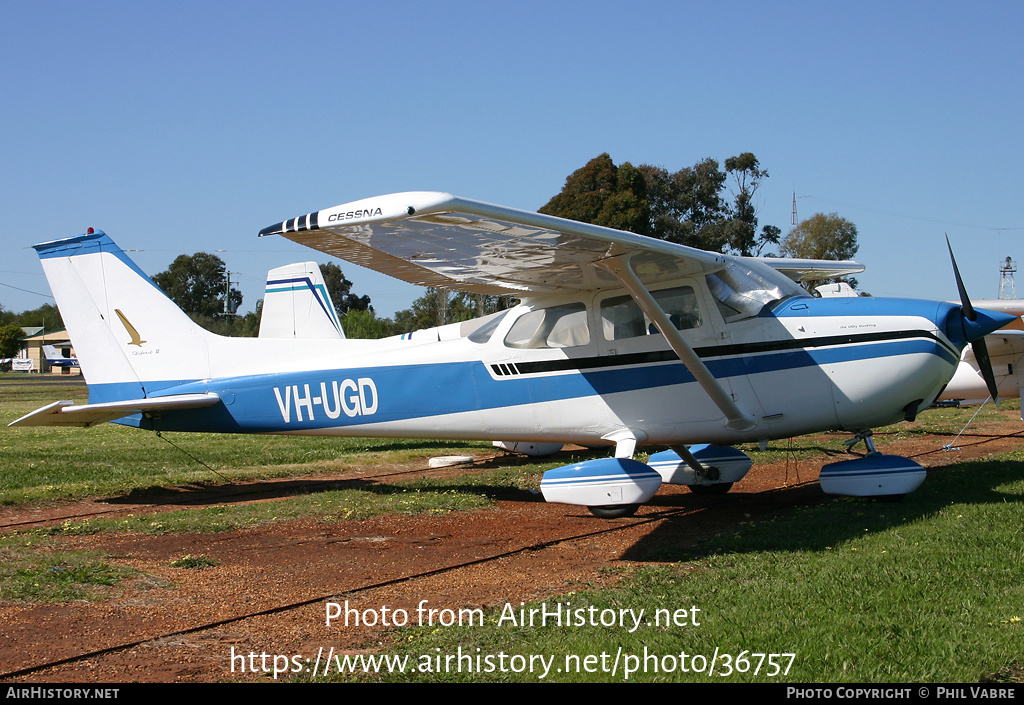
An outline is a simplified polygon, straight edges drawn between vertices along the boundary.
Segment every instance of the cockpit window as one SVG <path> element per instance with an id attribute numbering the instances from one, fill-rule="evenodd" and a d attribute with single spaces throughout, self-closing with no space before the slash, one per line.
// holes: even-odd
<path id="1" fill-rule="evenodd" d="M 509 347 L 526 349 L 574 347 L 590 343 L 590 336 L 586 308 L 583 303 L 573 303 L 534 310 L 523 315 L 515 322 L 503 341 Z"/>
<path id="2" fill-rule="evenodd" d="M 728 322 L 758 315 L 766 306 L 791 296 L 807 294 L 802 288 L 787 277 L 768 266 L 757 262 L 738 260 L 732 260 L 724 268 L 705 276 L 709 288 L 723 317 Z"/>
<path id="3" fill-rule="evenodd" d="M 608 298 L 601 302 L 601 319 L 605 340 L 617 340 L 659 333 L 655 325 L 649 320 L 631 297 L 627 295 Z M 669 317 L 675 327 L 680 330 L 694 328 L 702 325 L 701 313 L 693 287 L 684 286 L 650 292 L 654 299 Z"/>

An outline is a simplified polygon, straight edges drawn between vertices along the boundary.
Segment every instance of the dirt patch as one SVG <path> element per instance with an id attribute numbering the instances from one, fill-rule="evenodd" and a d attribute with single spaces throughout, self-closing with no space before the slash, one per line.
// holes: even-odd
<path id="1" fill-rule="evenodd" d="M 337 653 L 367 648 L 387 638 L 388 632 L 377 627 L 341 628 L 325 624 L 325 601 L 348 602 L 355 609 L 450 609 L 485 607 L 539 599 L 613 582 L 633 565 L 672 560 L 682 546 L 693 546 L 704 535 L 730 529 L 740 522 L 827 500 L 815 482 L 826 452 L 813 461 L 788 459 L 757 467 L 726 496 L 696 496 L 684 488 L 666 487 L 633 518 L 602 521 L 582 508 L 550 504 L 525 492 L 519 501 L 501 501 L 491 509 L 438 516 L 388 516 L 332 523 L 304 519 L 218 535 L 96 535 L 64 538 L 62 548 L 103 551 L 116 563 L 136 569 L 142 577 L 120 584 L 99 601 L 52 605 L 0 604 L 0 672 L 9 674 L 45 663 L 54 666 L 13 677 L 20 682 L 143 682 L 269 680 L 269 676 L 238 673 L 239 664 L 253 665 L 249 655 L 286 654 L 315 658 L 319 649 L 333 647 Z M 953 438 L 937 436 L 875 437 L 881 451 L 907 456 L 932 469 L 1019 448 L 1021 423 L 1015 412 L 1006 412 L 1004 419 L 978 427 L 958 440 L 959 451 L 942 451 Z M 0 524 L 23 527 L 90 513 L 139 513 L 153 508 L 152 498 L 121 497 L 36 508 L 3 509 Z M 300 479 L 247 484 L 247 502 L 286 495 Z M 186 554 L 214 556 L 219 565 L 203 569 L 173 568 L 170 562 Z M 206 490 L 179 488 L 181 506 L 202 506 Z M 423 463 L 424 474 L 463 472 L 449 468 L 429 472 Z M 798 440 L 805 449 L 815 438 Z M 317 477 L 309 482 L 330 482 L 332 478 Z"/>

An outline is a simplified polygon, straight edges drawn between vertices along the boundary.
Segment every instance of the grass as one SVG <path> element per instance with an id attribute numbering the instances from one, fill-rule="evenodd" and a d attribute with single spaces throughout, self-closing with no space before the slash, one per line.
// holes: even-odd
<path id="1" fill-rule="evenodd" d="M 631 681 L 739 681 L 867 683 L 1021 681 L 1024 619 L 1024 450 L 931 472 L 923 487 L 898 505 L 840 498 L 767 521 L 749 522 L 730 535 L 708 536 L 696 551 L 653 538 L 631 548 L 618 589 L 580 592 L 546 600 L 604 614 L 606 610 L 684 611 L 700 621 L 686 626 L 639 627 L 513 625 L 493 611 L 483 627 L 402 629 L 387 652 L 420 661 L 461 651 L 472 655 L 544 655 L 558 662 L 545 681 L 625 681 L 621 668 L 613 676 L 608 667 L 616 654 L 653 657 L 634 664 L 648 668 L 628 675 Z M 333 522 L 368 512 L 448 511 L 481 507 L 499 496 L 520 497 L 552 463 L 508 466 L 443 481 L 338 485 L 245 507 L 228 504 L 124 519 L 67 524 L 44 536 L 39 531 L 0 539 L 0 598 L 37 601 L 93 598 L 126 574 L 96 555 L 60 551 L 57 535 L 100 531 L 165 532 L 221 531 L 302 516 Z M 109 424 L 93 429 L 5 429 L 0 432 L 0 503 L 36 502 L 91 495 L 120 495 L 168 485 L 219 483 L 223 480 L 148 433 Z M 350 463 L 407 462 L 427 455 L 477 451 L 486 445 L 382 440 L 176 434 L 173 441 L 233 480 L 342 472 Z M 85 388 L 15 384 L 0 376 L 0 421 L 7 421 L 51 401 L 83 394 Z M 976 409 L 928 411 L 913 423 L 877 430 L 876 441 L 935 433 L 956 435 Z M 787 455 L 807 459 L 842 450 L 842 438 L 813 437 L 773 443 L 767 451 L 744 447 L 758 461 L 775 461 Z M 444 670 L 372 678 L 425 681 L 539 680 L 529 669 L 461 673 Z M 756 654 L 793 654 L 787 675 L 766 675 L 768 660 Z M 716 651 L 734 658 L 717 660 L 717 676 L 694 672 L 694 655 L 710 659 Z M 182 567 L 201 567 L 205 556 L 185 556 Z M 999 415 L 988 406 L 975 423 L 991 422 Z"/>
<path id="2" fill-rule="evenodd" d="M 187 569 L 200 569 L 218 566 L 220 561 L 202 554 L 196 555 L 188 554 L 180 558 L 175 560 L 170 563 L 171 567 Z"/>
<path id="3" fill-rule="evenodd" d="M 228 481 L 342 474 L 352 465 L 400 464 L 442 454 L 466 454 L 491 449 L 488 444 L 414 440 L 199 434 L 166 434 L 173 446 L 149 432 L 113 424 L 105 424 L 92 428 L 0 428 L 0 504 L 42 503 L 86 497 L 128 495 L 137 500 L 171 498 L 170 486 L 185 491 Z M 98 533 L 216 533 L 309 516 L 325 522 L 387 514 L 443 513 L 484 508 L 496 498 L 511 493 L 517 497 L 539 471 L 529 466 L 496 470 L 446 481 L 312 483 L 297 494 L 257 503 L 240 502 L 112 519 L 69 521 L 55 527 L 0 537 L 0 600 L 43 602 L 91 599 L 132 573 L 113 565 L 97 553 L 60 551 L 59 537 Z M 86 400 L 86 386 L 60 379 L 0 374 L 0 423 L 6 424 L 36 408 L 59 399 Z M 215 468 L 213 473 L 190 455 Z"/>
<path id="4" fill-rule="evenodd" d="M 111 564 L 96 552 L 54 550 L 44 538 L 30 536 L 9 535 L 0 537 L 0 601 L 65 602 L 76 600 L 99 600 L 108 593 L 104 590 L 135 574 L 132 570 Z"/>
<path id="5" fill-rule="evenodd" d="M 464 479 L 449 481 L 422 480 L 394 485 L 369 484 L 360 488 L 319 491 L 315 489 L 301 495 L 259 503 L 230 505 L 226 504 L 117 518 L 84 519 L 78 522 L 66 521 L 60 525 L 36 531 L 48 535 L 79 535 L 105 533 L 169 534 L 174 533 L 219 533 L 312 516 L 324 522 L 352 519 L 362 519 L 383 514 L 439 514 L 484 508 L 490 505 L 493 492 L 486 488 L 487 477 L 495 477 L 494 473 L 475 478 L 476 482 L 466 483 Z"/>
<path id="6" fill-rule="evenodd" d="M 110 423 L 87 429 L 46 427 L 0 428 L 0 504 L 14 504 L 122 494 L 176 485 L 217 484 L 225 482 L 329 473 L 335 474 L 354 464 L 401 463 L 434 455 L 465 454 L 491 449 L 489 444 L 415 440 L 181 433 L 168 433 L 161 438 L 150 432 Z M 0 380 L 0 424 L 5 424 L 43 405 L 59 399 L 85 400 L 85 385 L 25 383 L 26 376 L 1 375 Z"/>
<path id="7" fill-rule="evenodd" d="M 642 626 L 633 633 L 620 626 L 517 625 L 501 619 L 501 611 L 490 612 L 486 626 L 472 628 L 416 628 L 398 633 L 391 653 L 408 656 L 414 664 L 425 656 L 462 654 L 551 655 L 562 672 L 549 672 L 545 681 L 625 681 L 623 654 L 639 658 L 632 665 L 647 669 L 629 674 L 630 681 L 851 683 L 978 682 L 983 679 L 1008 680 L 1021 673 L 1024 624 L 1024 453 L 1016 452 L 999 459 L 970 462 L 932 474 L 922 488 L 899 504 L 840 498 L 768 521 L 749 522 L 733 534 L 711 537 L 697 550 L 646 553 L 643 543 L 629 552 L 632 564 L 618 589 L 576 593 L 546 600 L 549 611 L 558 603 L 615 615 L 620 610 L 688 610 L 700 623 L 677 627 Z M 538 681 L 537 672 L 437 672 L 386 676 L 384 680 L 441 681 Z M 793 654 L 788 675 L 767 676 L 769 660 L 756 654 Z M 715 676 L 694 672 L 694 655 L 710 661 L 716 651 L 735 657 L 728 663 L 720 657 Z M 589 673 L 582 662 L 566 660 L 590 655 L 593 659 Z M 609 670 L 616 655 L 621 656 L 617 675 Z M 682 653 L 689 655 L 690 672 L 683 672 Z M 761 673 L 754 674 L 754 664 L 760 659 Z"/>

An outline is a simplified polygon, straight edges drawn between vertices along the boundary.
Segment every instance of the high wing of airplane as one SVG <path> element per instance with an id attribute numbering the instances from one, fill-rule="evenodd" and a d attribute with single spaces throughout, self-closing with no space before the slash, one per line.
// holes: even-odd
<path id="1" fill-rule="evenodd" d="M 820 479 L 824 491 L 858 495 L 899 495 L 916 489 L 926 474 L 915 462 L 874 452 L 870 429 L 913 416 L 931 404 L 953 373 L 963 348 L 1009 321 L 1009 315 L 975 309 L 961 287 L 962 303 L 871 298 L 813 299 L 789 277 L 761 261 L 712 253 L 625 232 L 431 192 L 414 192 L 375 197 L 301 216 L 261 230 L 414 283 L 491 294 L 513 294 L 522 300 L 515 308 L 455 330 L 412 338 L 307 340 L 287 337 L 223 338 L 194 325 L 102 231 L 35 246 L 90 383 L 89 404 L 56 403 L 24 416 L 11 425 L 94 424 L 120 414 L 119 422 L 150 430 L 436 438 L 609 445 L 614 456 L 549 470 L 540 484 L 546 500 L 586 506 L 599 516 L 625 516 L 650 499 L 663 482 L 687 484 L 696 491 L 725 491 L 749 469 L 751 459 L 731 445 L 842 428 L 866 440 L 868 457 L 825 466 Z M 638 445 L 667 448 L 648 464 L 633 458 Z"/>

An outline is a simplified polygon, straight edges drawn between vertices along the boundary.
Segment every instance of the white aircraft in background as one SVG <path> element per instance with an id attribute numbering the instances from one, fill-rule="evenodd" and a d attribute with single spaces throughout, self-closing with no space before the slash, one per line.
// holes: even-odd
<path id="1" fill-rule="evenodd" d="M 55 401 L 11 425 L 90 425 L 113 420 L 151 430 L 432 438 L 613 446 L 615 455 L 546 471 L 540 486 L 547 500 L 589 507 L 597 516 L 625 516 L 650 499 L 664 481 L 720 492 L 745 475 L 752 461 L 730 444 L 790 437 L 830 429 L 844 429 L 866 440 L 868 456 L 823 467 L 819 482 L 826 492 L 864 496 L 905 494 L 921 484 L 926 471 L 913 461 L 873 451 L 871 428 L 910 418 L 931 404 L 953 373 L 963 348 L 1008 322 L 1011 316 L 974 309 L 956 273 L 963 303 L 876 298 L 815 298 L 764 262 L 698 250 L 617 230 L 430 192 L 413 192 L 376 197 L 311 213 L 262 230 L 416 284 L 489 294 L 514 294 L 523 302 L 506 312 L 458 325 L 458 335 L 426 334 L 380 340 L 219 337 L 192 323 L 102 231 L 35 246 L 90 384 L 89 404 Z M 793 261 L 791 269 L 811 268 L 820 279 L 861 271 L 858 263 Z M 668 447 L 645 463 L 632 459 L 638 445 Z"/>
<path id="2" fill-rule="evenodd" d="M 286 338 L 316 340 L 343 340 L 345 335 L 318 264 L 314 262 L 304 262 L 284 266 L 269 271 L 261 312 L 259 338 Z"/>
<path id="3" fill-rule="evenodd" d="M 49 365 L 56 367 L 79 367 L 79 360 L 75 357 L 64 357 L 55 345 L 45 344 L 41 346 L 43 354 Z"/>
<path id="4" fill-rule="evenodd" d="M 1024 300 L 986 300 L 978 302 L 979 308 L 1006 313 L 1014 316 L 1010 323 L 985 337 L 985 344 L 999 397 L 1020 395 L 1024 376 L 1024 323 L 1021 318 L 1024 313 Z M 992 396 L 983 373 L 983 367 L 972 348 L 964 348 L 960 362 L 953 377 L 939 396 L 939 400 L 956 400 L 963 404 L 982 403 Z M 1024 421 L 1024 402 L 1020 416 Z"/>

